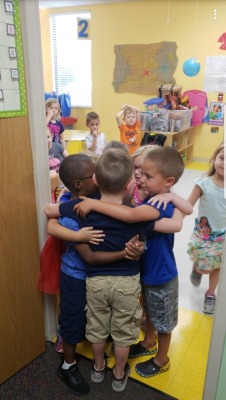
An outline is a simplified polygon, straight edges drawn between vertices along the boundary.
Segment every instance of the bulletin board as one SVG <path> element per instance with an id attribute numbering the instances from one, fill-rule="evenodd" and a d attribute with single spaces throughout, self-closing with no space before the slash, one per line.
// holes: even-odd
<path id="1" fill-rule="evenodd" d="M 19 0 L 0 0 L 0 118 L 20 116 L 27 115 L 27 104 L 25 84 L 24 64 L 23 55 L 21 29 L 19 10 Z"/>

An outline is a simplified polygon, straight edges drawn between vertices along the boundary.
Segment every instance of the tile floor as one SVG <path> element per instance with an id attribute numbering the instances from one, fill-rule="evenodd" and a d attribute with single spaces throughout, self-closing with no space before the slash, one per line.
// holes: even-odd
<path id="1" fill-rule="evenodd" d="M 145 357 L 129 361 L 131 367 L 132 377 L 141 381 L 180 400 L 201 400 L 204 385 L 207 360 L 212 327 L 213 317 L 202 313 L 204 294 L 207 288 L 208 282 L 208 277 L 204 276 L 199 287 L 195 287 L 190 283 L 191 262 L 186 252 L 187 244 L 193 229 L 194 218 L 196 214 L 197 207 L 195 205 L 193 215 L 185 218 L 183 228 L 181 232 L 175 235 L 175 253 L 179 274 L 179 323 L 173 333 L 171 346 L 169 354 L 171 363 L 171 368 L 167 372 L 148 379 L 140 377 L 135 371 L 135 364 L 148 358 Z M 200 170 L 193 170 L 191 164 L 186 168 L 183 176 L 174 188 L 175 192 L 183 197 L 187 198 L 193 187 L 195 178 L 201 176 L 203 172 L 209 166 L 200 164 L 193 164 Z M 91 349 L 87 346 L 87 342 L 80 344 L 77 350 L 88 357 L 92 357 Z M 114 366 L 114 357 L 110 356 L 108 367 Z M 111 354 L 109 343 L 108 353 Z"/>

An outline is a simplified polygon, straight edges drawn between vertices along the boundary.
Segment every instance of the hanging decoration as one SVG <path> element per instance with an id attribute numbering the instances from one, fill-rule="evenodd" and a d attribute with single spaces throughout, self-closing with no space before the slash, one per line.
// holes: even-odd
<path id="1" fill-rule="evenodd" d="M 183 67 L 183 71 L 185 74 L 186 75 L 190 77 L 196 76 L 199 73 L 200 69 L 200 64 L 197 60 L 193 58 L 190 58 L 184 62 Z"/>

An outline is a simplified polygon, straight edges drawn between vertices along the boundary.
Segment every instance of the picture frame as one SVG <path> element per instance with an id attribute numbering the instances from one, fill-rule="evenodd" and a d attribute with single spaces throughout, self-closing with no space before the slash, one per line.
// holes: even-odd
<path id="1" fill-rule="evenodd" d="M 5 0 L 4 2 L 5 12 L 11 14 L 15 13 L 14 12 L 14 6 L 13 1 L 11 1 Z"/>
<path id="2" fill-rule="evenodd" d="M 224 103 L 220 102 L 210 102 L 210 105 L 208 117 L 208 124 L 210 125 L 223 126 L 224 124 Z"/>
<path id="3" fill-rule="evenodd" d="M 7 35 L 11 36 L 15 36 L 16 32 L 15 31 L 15 25 L 13 24 L 8 24 L 6 25 L 7 27 Z"/>

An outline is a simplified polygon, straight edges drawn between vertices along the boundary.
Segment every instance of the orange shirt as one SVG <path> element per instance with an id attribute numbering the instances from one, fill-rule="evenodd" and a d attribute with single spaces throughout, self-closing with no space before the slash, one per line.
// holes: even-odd
<path id="1" fill-rule="evenodd" d="M 135 150 L 140 147 L 141 138 L 141 134 L 140 129 L 141 123 L 142 122 L 138 121 L 131 127 L 126 126 L 128 125 L 123 124 L 119 127 L 120 133 L 120 141 L 128 146 L 129 153 L 132 154 L 133 154 Z"/>

